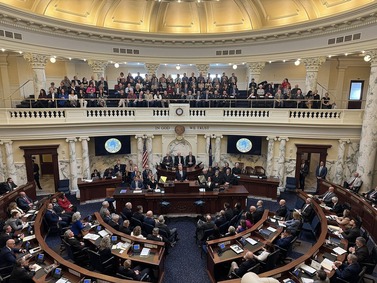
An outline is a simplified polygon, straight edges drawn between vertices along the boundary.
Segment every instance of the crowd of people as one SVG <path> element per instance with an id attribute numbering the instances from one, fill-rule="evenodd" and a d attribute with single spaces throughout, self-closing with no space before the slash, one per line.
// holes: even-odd
<path id="1" fill-rule="evenodd" d="M 234 72 L 229 76 L 224 72 L 221 77 L 217 73 L 214 79 L 209 73 L 206 77 L 200 72 L 197 77 L 194 72 L 190 76 L 177 74 L 175 78 L 170 75 L 163 74 L 158 78 L 155 74 L 151 76 L 147 74 L 143 77 L 138 73 L 134 78 L 129 72 L 127 76 L 121 72 L 113 89 L 108 87 L 108 82 L 102 77 L 98 81 L 92 75 L 89 81 L 85 76 L 80 80 L 75 76 L 70 80 L 66 75 L 57 87 L 53 82 L 47 90 L 41 88 L 38 99 L 32 106 L 38 108 L 61 107 L 168 107 L 169 103 L 189 103 L 190 107 L 235 107 L 234 100 L 242 98 L 250 101 L 249 106 L 254 107 L 283 108 L 318 108 L 327 109 L 336 108 L 335 103 L 331 103 L 328 92 L 321 98 L 317 90 L 309 91 L 304 95 L 300 87 L 296 85 L 292 88 L 287 78 L 283 80 L 280 84 L 264 81 L 257 83 L 252 79 L 248 89 L 246 97 L 240 97 L 237 84 L 238 80 Z"/>

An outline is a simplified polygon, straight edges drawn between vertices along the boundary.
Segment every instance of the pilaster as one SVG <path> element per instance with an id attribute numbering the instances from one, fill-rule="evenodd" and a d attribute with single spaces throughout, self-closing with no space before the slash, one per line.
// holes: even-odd
<path id="1" fill-rule="evenodd" d="M 76 143 L 77 139 L 74 137 L 68 137 L 65 142 L 68 142 L 69 148 L 69 154 L 70 162 L 69 160 L 70 166 L 70 189 L 72 194 L 76 194 L 77 197 L 79 197 L 79 192 L 77 183 L 77 179 L 78 171 L 77 173 L 76 148 Z"/>
<path id="2" fill-rule="evenodd" d="M 93 72 L 96 76 L 96 79 L 99 80 L 102 78 L 100 77 L 105 77 L 105 71 L 108 64 L 108 61 L 96 60 L 88 60 L 88 64 L 91 68 Z"/>
<path id="3" fill-rule="evenodd" d="M 306 81 L 305 85 L 306 87 L 306 91 L 305 93 L 311 90 L 313 91 L 317 89 L 317 85 L 318 71 L 320 66 L 326 61 L 326 57 L 314 57 L 310 58 L 305 58 L 301 60 L 304 64 L 306 68 Z"/>
<path id="4" fill-rule="evenodd" d="M 32 68 L 33 72 L 33 79 L 34 93 L 35 99 L 37 99 L 39 95 L 40 89 L 46 89 L 46 79 L 45 68 L 48 58 L 48 56 L 39 54 L 27 53 L 24 54 L 24 59 L 29 62 Z"/>

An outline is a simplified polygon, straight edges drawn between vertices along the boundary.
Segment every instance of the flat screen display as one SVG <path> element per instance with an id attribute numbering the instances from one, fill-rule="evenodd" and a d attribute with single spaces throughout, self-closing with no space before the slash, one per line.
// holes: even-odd
<path id="1" fill-rule="evenodd" d="M 262 137 L 254 136 L 242 136 L 230 135 L 232 136 L 228 136 L 227 151 L 227 153 L 239 154 L 260 155 L 261 155 L 261 153 Z"/>
<path id="2" fill-rule="evenodd" d="M 110 155 L 123 154 L 130 154 L 131 152 L 130 140 L 130 136 L 108 136 L 104 137 L 95 137 L 95 155 L 98 156 Z"/>

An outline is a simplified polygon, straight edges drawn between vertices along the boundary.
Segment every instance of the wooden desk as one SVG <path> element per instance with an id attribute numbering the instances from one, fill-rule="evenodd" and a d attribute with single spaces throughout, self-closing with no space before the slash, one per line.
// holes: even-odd
<path id="1" fill-rule="evenodd" d="M 106 198 L 106 188 L 115 188 L 119 186 L 122 182 L 122 180 L 119 176 L 118 178 L 112 179 L 101 179 L 95 180 L 91 182 L 86 182 L 80 179 L 78 181 L 78 187 L 80 191 L 80 203 L 83 204 L 87 201 L 90 200 L 95 200 L 102 199 L 102 200 Z"/>
<path id="2" fill-rule="evenodd" d="M 240 177 L 238 180 L 240 185 L 246 186 L 245 187 L 252 196 L 258 196 L 267 198 L 275 200 L 277 199 L 277 189 L 279 185 L 279 179 L 277 178 L 271 178 L 263 179 L 251 177 L 248 175 L 240 175 Z"/>
<path id="3" fill-rule="evenodd" d="M 14 202 L 19 196 L 19 193 L 23 191 L 25 192 L 27 196 L 28 196 L 35 201 L 36 199 L 36 193 L 35 184 L 34 182 L 30 182 L 28 183 L 20 186 L 11 192 L 9 192 L 0 196 L 0 208 L 1 206 L 0 212 L 0 216 L 3 220 L 8 218 L 8 214 L 7 209 L 10 202 Z"/>
<path id="4" fill-rule="evenodd" d="M 184 167 L 184 169 L 187 173 L 187 179 L 190 180 L 197 180 L 197 177 L 202 174 L 203 165 L 202 165 L 198 167 L 197 166 L 193 167 Z M 166 169 L 165 169 L 160 166 L 156 166 L 157 171 L 158 179 L 162 176 L 166 176 L 168 179 L 169 180 L 175 180 L 176 172 L 176 170 Z"/>
<path id="5" fill-rule="evenodd" d="M 338 198 L 340 203 L 348 202 L 351 206 L 351 216 L 354 217 L 359 216 L 362 220 L 362 227 L 366 229 L 375 242 L 377 241 L 377 225 L 374 224 L 377 223 L 377 209 L 375 208 L 368 202 L 362 197 L 338 185 L 325 180 L 321 182 L 320 188 L 320 192 L 326 192 L 330 186 L 334 187 L 334 191 Z"/>
<path id="6" fill-rule="evenodd" d="M 195 185 L 195 181 L 190 182 L 190 188 L 192 188 L 192 192 L 188 193 L 168 192 L 163 193 L 147 192 L 144 190 L 140 193 L 135 193 L 127 188 L 126 193 L 120 193 L 121 189 L 120 188 L 116 189 L 113 196 L 117 203 L 117 211 L 121 212 L 126 202 L 131 202 L 133 206 L 142 205 L 145 211 L 152 210 L 155 214 L 180 213 L 178 214 L 187 213 L 193 213 L 197 214 L 204 213 L 215 213 L 219 211 L 223 208 L 223 203 L 228 202 L 233 207 L 238 201 L 245 209 L 245 202 L 249 192 L 242 186 L 234 186 L 222 192 L 215 191 L 211 192 L 199 192 L 199 187 Z M 206 202 L 203 208 L 195 206 L 194 202 L 200 199 Z M 162 208 L 160 203 L 162 201 L 169 201 L 171 206 Z"/>

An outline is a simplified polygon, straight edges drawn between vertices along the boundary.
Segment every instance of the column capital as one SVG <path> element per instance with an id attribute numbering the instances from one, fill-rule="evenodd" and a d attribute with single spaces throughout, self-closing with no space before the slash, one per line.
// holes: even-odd
<path id="1" fill-rule="evenodd" d="M 305 66 L 307 71 L 318 71 L 320 66 L 326 61 L 326 57 L 322 56 L 320 57 L 315 57 L 307 58 L 303 58 L 302 61 L 303 62 Z"/>
<path id="2" fill-rule="evenodd" d="M 278 141 L 281 141 L 286 140 L 284 141 L 289 141 L 289 139 L 290 138 L 286 137 L 282 136 L 284 137 L 278 137 Z"/>
<path id="3" fill-rule="evenodd" d="M 257 73 L 257 74 L 261 73 L 261 72 L 265 66 L 265 62 L 248 62 L 250 63 L 246 63 L 246 65 L 250 73 Z"/>
<path id="4" fill-rule="evenodd" d="M 98 60 L 88 60 L 88 65 L 92 68 L 93 72 L 104 72 L 108 64 L 108 61 Z"/>
<path id="5" fill-rule="evenodd" d="M 343 144 L 347 143 L 347 144 L 351 143 L 351 140 L 349 139 L 339 139 L 338 141 L 341 145 L 343 142 Z"/>
<path id="6" fill-rule="evenodd" d="M 196 66 L 198 70 L 198 71 L 203 73 L 203 75 L 207 75 L 208 71 L 210 67 L 209 64 L 196 64 Z"/>
<path id="7" fill-rule="evenodd" d="M 277 137 L 275 136 L 267 136 L 266 139 L 267 141 L 271 140 L 276 141 L 277 139 Z"/>
<path id="8" fill-rule="evenodd" d="M 219 134 L 221 135 L 212 135 L 212 138 L 216 138 L 217 140 L 217 138 L 222 139 L 223 137 L 223 135 Z"/>
<path id="9" fill-rule="evenodd" d="M 80 137 L 77 139 L 81 142 L 85 140 L 88 141 L 90 141 L 90 138 L 88 137 Z"/>
<path id="10" fill-rule="evenodd" d="M 139 135 L 135 135 L 135 139 L 147 139 L 148 137 L 148 135 L 144 134 L 137 134 Z"/>
<path id="11" fill-rule="evenodd" d="M 14 142 L 11 140 L 0 140 L 0 145 L 6 144 L 10 144 L 10 145 Z"/>
<path id="12" fill-rule="evenodd" d="M 77 140 L 77 138 L 75 137 L 67 137 L 66 140 L 66 142 L 70 143 L 78 141 Z"/>
<path id="13" fill-rule="evenodd" d="M 145 66 L 148 71 L 148 74 L 151 75 L 156 74 L 158 67 L 159 69 L 160 64 L 150 63 L 145 63 Z"/>
<path id="14" fill-rule="evenodd" d="M 45 68 L 48 58 L 48 56 L 39 54 L 29 53 L 25 53 L 23 56 L 25 60 L 26 60 L 31 64 L 32 68 Z"/>
<path id="15" fill-rule="evenodd" d="M 146 135 L 147 140 L 148 138 L 153 139 L 154 137 L 154 135 L 152 134 L 150 135 Z"/>
<path id="16" fill-rule="evenodd" d="M 371 58 L 369 62 L 370 62 L 372 66 L 376 66 L 377 64 L 377 50 L 375 49 L 373 50 L 369 50 L 365 52 L 365 56 L 370 56 L 370 58 Z"/>

